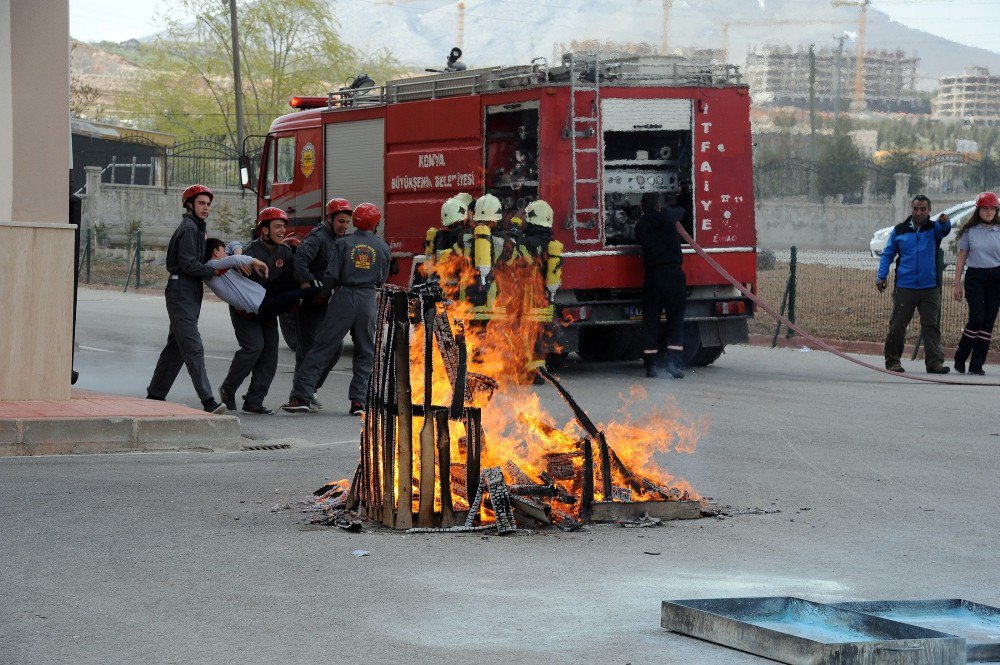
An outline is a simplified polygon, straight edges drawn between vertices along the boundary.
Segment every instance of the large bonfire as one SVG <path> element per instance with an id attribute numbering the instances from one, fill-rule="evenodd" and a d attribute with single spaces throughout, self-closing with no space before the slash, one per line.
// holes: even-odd
<path id="1" fill-rule="evenodd" d="M 459 256 L 437 263 L 428 287 L 407 292 L 389 287 L 381 292 L 376 360 L 362 434 L 362 460 L 351 484 L 344 480 L 321 489 L 313 506 L 322 510 L 321 522 L 347 524 L 355 514 L 399 528 L 473 528 L 474 523 L 502 522 L 497 499 L 521 520 L 568 525 L 591 519 L 591 506 L 641 502 L 698 501 L 701 497 L 688 482 L 669 473 L 655 458 L 669 452 L 692 454 L 708 420 L 682 416 L 671 402 L 651 405 L 646 389 L 635 385 L 618 394 L 620 405 L 612 420 L 594 423 L 552 375 L 542 370 L 565 400 L 549 411 L 530 382 L 551 343 L 553 328 L 568 322 L 551 321 L 549 298 L 536 265 L 520 261 L 494 269 L 488 285 Z M 432 378 L 430 395 L 425 394 L 426 377 Z M 389 300 L 397 301 L 395 324 Z M 405 361 L 409 376 L 399 375 Z M 430 350 L 430 367 L 424 364 Z"/>

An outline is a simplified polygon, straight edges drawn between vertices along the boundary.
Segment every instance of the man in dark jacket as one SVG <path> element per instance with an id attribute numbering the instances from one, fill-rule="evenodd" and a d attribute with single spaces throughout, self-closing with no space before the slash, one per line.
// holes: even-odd
<path id="1" fill-rule="evenodd" d="M 647 377 L 656 378 L 658 365 L 675 378 L 683 378 L 683 358 L 684 316 L 687 295 L 685 275 L 682 270 L 682 256 L 680 239 L 674 223 L 682 216 L 678 209 L 663 207 L 662 193 L 648 193 L 643 195 L 641 202 L 643 214 L 636 226 L 636 239 L 641 248 L 645 273 L 642 300 L 642 317 L 643 361 Z M 666 312 L 665 337 L 665 353 L 661 353 L 660 344 L 661 313 Z"/>
<path id="2" fill-rule="evenodd" d="M 893 293 L 893 308 L 884 347 L 885 368 L 895 372 L 905 372 L 900 360 L 904 348 L 906 331 L 915 310 L 919 310 L 922 336 L 924 341 L 926 372 L 934 374 L 947 374 L 950 368 L 944 365 L 944 353 L 942 348 L 939 321 L 941 306 L 941 287 L 936 254 L 941 242 L 951 231 L 951 222 L 943 212 L 935 223 L 930 220 L 931 201 L 925 195 L 918 195 L 911 201 L 911 215 L 891 231 L 881 256 L 875 287 L 880 292 L 886 291 L 889 268 L 895 258 L 896 263 L 895 286 Z"/>
<path id="3" fill-rule="evenodd" d="M 341 198 L 331 198 L 326 204 L 324 220 L 311 231 L 296 250 L 293 260 L 294 277 L 301 287 L 322 286 L 322 281 L 330 260 L 333 255 L 335 242 L 338 237 L 345 235 L 351 219 L 352 209 L 348 200 Z M 298 309 L 296 317 L 297 329 L 295 371 L 298 372 L 303 361 L 313 346 L 328 309 L 326 298 L 318 298 L 314 301 L 306 303 Z M 340 349 L 331 358 L 331 364 L 321 373 L 316 388 L 321 387 L 332 368 L 340 357 Z M 321 404 L 311 395 L 313 410 L 321 410 Z"/>
<path id="4" fill-rule="evenodd" d="M 227 375 L 219 389 L 220 398 L 228 410 L 236 410 L 235 394 L 245 379 L 250 376 L 250 385 L 243 399 L 242 412 L 249 414 L 267 415 L 274 413 L 263 405 L 277 368 L 279 339 L 277 317 L 273 315 L 251 316 L 230 307 L 230 316 L 240 348 L 235 353 Z M 267 278 L 252 271 L 248 276 L 269 290 L 286 291 L 299 288 L 292 276 L 293 249 L 282 243 L 288 218 L 285 212 L 275 206 L 262 209 L 258 217 L 258 238 L 243 247 L 242 254 L 261 260 L 268 266 Z"/>
<path id="5" fill-rule="evenodd" d="M 350 415 L 361 415 L 364 411 L 367 386 L 374 359 L 374 338 L 377 313 L 377 288 L 384 284 L 389 272 L 390 252 L 387 244 L 374 234 L 382 215 L 377 207 L 369 203 L 362 203 L 353 211 L 352 220 L 357 232 L 339 239 L 323 281 L 324 293 L 332 295 L 326 318 L 321 326 L 313 347 L 295 374 L 289 402 L 281 408 L 292 413 L 313 412 L 310 401 L 317 388 L 317 381 L 335 353 L 342 347 L 345 335 L 350 332 L 354 341 L 353 378 L 349 386 Z"/>
<path id="6" fill-rule="evenodd" d="M 203 263 L 206 243 L 206 222 L 214 195 L 210 189 L 201 185 L 192 185 L 182 193 L 182 202 L 186 211 L 168 243 L 166 266 L 170 274 L 165 291 L 165 298 L 170 327 L 167 342 L 158 359 L 153 376 L 147 390 L 147 399 L 165 400 L 182 365 L 186 366 L 205 411 L 218 414 L 225 412 L 225 406 L 216 402 L 207 376 L 202 342 L 198 328 L 203 292 L 203 279 L 215 276 L 215 271 Z"/>

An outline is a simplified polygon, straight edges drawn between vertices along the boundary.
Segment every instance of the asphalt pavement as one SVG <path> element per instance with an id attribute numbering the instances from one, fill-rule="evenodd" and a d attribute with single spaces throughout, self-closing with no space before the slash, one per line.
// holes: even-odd
<path id="1" fill-rule="evenodd" d="M 312 663 L 325 660 L 354 663 L 758 663 L 759 658 L 661 630 L 659 604 L 665 599 L 791 595 L 827 602 L 874 599 L 963 598 L 1000 606 L 996 551 L 998 503 L 995 456 L 1000 440 L 996 388 L 927 385 L 870 372 L 822 352 L 732 346 L 713 367 L 694 370 L 684 380 L 644 379 L 638 363 L 598 364 L 571 362 L 560 376 L 595 420 L 611 420 L 634 385 L 645 389 L 646 397 L 626 407 L 634 416 L 655 408 L 676 409 L 679 421 L 702 431 L 694 453 L 661 455 L 658 462 L 717 502 L 746 515 L 685 521 L 640 531 L 600 525 L 579 534 L 547 531 L 513 535 L 406 535 L 373 528 L 357 534 L 305 525 L 297 502 L 327 480 L 349 476 L 357 462 L 359 420 L 346 415 L 350 357 L 343 359 L 319 397 L 328 407 L 317 415 L 242 416 L 243 435 L 260 442 L 287 442 L 288 449 L 227 453 L 147 453 L 0 459 L 0 663 Z M 162 296 L 81 290 L 76 365 L 83 387 L 141 397 L 167 330 Z M 206 301 L 201 326 L 214 387 L 224 375 L 236 342 L 223 304 Z M 288 395 L 293 357 L 285 348 L 269 402 L 276 407 Z M 198 406 L 190 381 L 182 372 L 169 399 Z M 556 418 L 572 417 L 552 388 L 535 388 Z M 922 362 L 904 363 L 909 371 L 922 372 Z"/>

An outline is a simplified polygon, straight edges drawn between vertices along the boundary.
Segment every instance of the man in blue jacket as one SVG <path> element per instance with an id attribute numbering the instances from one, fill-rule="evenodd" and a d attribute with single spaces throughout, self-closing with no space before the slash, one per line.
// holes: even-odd
<path id="1" fill-rule="evenodd" d="M 895 258 L 896 263 L 893 296 L 893 308 L 884 347 L 885 368 L 895 372 L 904 372 L 900 359 L 904 349 L 906 331 L 915 310 L 919 310 L 922 336 L 924 341 L 926 372 L 934 374 L 947 374 L 950 368 L 945 365 L 939 323 L 941 304 L 941 286 L 937 261 L 938 249 L 942 240 L 951 232 L 951 222 L 943 212 L 935 223 L 929 220 L 931 202 L 925 195 L 918 195 L 912 200 L 910 217 L 892 229 L 882 253 L 875 286 L 880 293 L 886 291 L 889 268 Z"/>

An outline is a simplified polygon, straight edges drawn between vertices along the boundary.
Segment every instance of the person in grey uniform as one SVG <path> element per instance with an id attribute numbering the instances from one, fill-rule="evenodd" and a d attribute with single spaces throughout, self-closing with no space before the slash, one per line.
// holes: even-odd
<path id="1" fill-rule="evenodd" d="M 312 286 L 322 286 L 322 280 L 334 251 L 334 244 L 337 238 L 346 234 L 351 219 L 352 209 L 348 200 L 341 198 L 333 198 L 327 201 L 325 219 L 311 231 L 298 247 L 293 258 L 294 278 L 303 289 Z M 315 339 L 328 311 L 328 302 L 321 297 L 304 305 L 298 309 L 296 316 L 297 330 L 295 372 L 298 373 L 303 361 L 315 343 Z M 323 370 L 316 385 L 317 389 L 321 387 L 340 356 L 342 348 L 332 355 L 330 365 Z M 315 411 L 323 408 L 313 395 L 309 397 Z"/>
<path id="2" fill-rule="evenodd" d="M 955 265 L 954 298 L 960 301 L 964 293 L 968 306 L 968 319 L 954 357 L 954 366 L 957 372 L 965 374 L 967 360 L 969 373 L 975 375 L 985 375 L 984 365 L 987 358 L 994 328 L 1000 306 L 1000 197 L 988 190 L 977 197 L 975 212 L 958 232 L 958 253 Z M 965 268 L 964 290 L 961 277 Z"/>
<path id="3" fill-rule="evenodd" d="M 248 414 L 268 415 L 274 412 L 263 405 L 277 368 L 279 340 L 277 316 L 265 314 L 250 318 L 244 310 L 230 306 L 230 316 L 240 348 L 235 353 L 228 372 L 219 389 L 220 398 L 227 409 L 236 411 L 235 395 L 241 384 L 250 376 L 249 390 L 243 396 L 242 412 Z M 292 275 L 293 250 L 282 243 L 288 218 L 284 211 L 275 207 L 266 207 L 258 215 L 258 238 L 242 248 L 242 254 L 259 260 L 267 266 L 267 276 L 252 273 L 247 276 L 266 288 L 268 292 L 300 291 Z"/>
<path id="4" fill-rule="evenodd" d="M 210 189 L 201 185 L 192 185 L 183 191 L 182 202 L 186 211 L 168 243 L 166 266 L 170 274 L 165 290 L 165 302 L 170 323 L 167 342 L 159 357 L 147 391 L 147 399 L 165 400 L 182 366 L 186 367 L 205 411 L 218 414 L 225 412 L 226 407 L 215 401 L 206 370 L 203 345 L 198 328 L 204 285 L 203 280 L 215 276 L 215 271 L 203 262 L 206 244 L 206 222 L 214 195 Z"/>
<path id="5" fill-rule="evenodd" d="M 350 332 L 354 341 L 353 376 L 349 389 L 350 415 L 359 415 L 363 412 L 367 385 L 373 364 L 375 323 L 377 315 L 376 288 L 384 283 L 389 273 L 390 251 L 388 245 L 374 234 L 381 217 L 380 211 L 373 204 L 363 203 L 353 211 L 352 220 L 357 232 L 338 239 L 333 256 L 323 280 L 324 292 L 332 294 L 326 317 L 316 338 L 315 344 L 295 374 L 289 402 L 281 407 L 290 413 L 314 411 L 310 408 L 310 398 L 315 393 L 317 381 L 335 353 L 342 347 L 344 336 Z"/>

